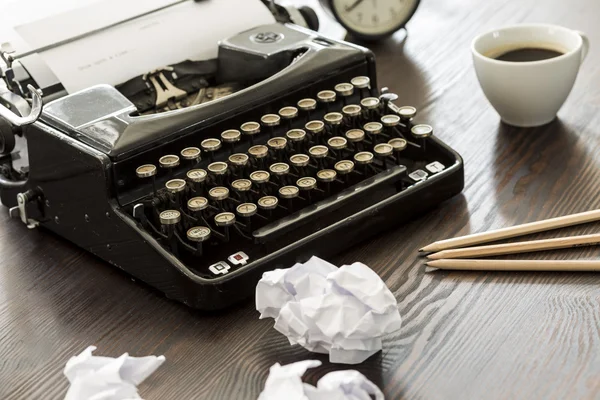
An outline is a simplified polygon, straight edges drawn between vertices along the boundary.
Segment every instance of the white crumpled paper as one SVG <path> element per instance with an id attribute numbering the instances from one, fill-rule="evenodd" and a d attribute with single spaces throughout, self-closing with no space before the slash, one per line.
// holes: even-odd
<path id="1" fill-rule="evenodd" d="M 318 382 L 316 387 L 302 382 L 301 378 L 307 369 L 320 366 L 322 362 L 315 360 L 307 360 L 283 366 L 277 363 L 272 366 L 263 391 L 260 395 L 258 400 L 371 400 L 370 395 L 374 395 L 376 400 L 384 400 L 383 394 L 377 386 L 356 370 L 348 370 L 331 372 L 322 377 Z"/>
<path id="2" fill-rule="evenodd" d="M 313 257 L 304 264 L 297 264 L 288 269 L 280 269 L 264 273 L 256 288 L 256 308 L 261 314 L 260 318 L 275 318 L 275 329 L 288 337 L 290 344 L 298 344 L 312 352 L 328 354 L 331 363 L 359 364 L 382 348 L 382 336 L 400 329 L 401 319 L 397 306 L 397 301 L 385 284 L 375 272 L 361 262 L 339 268 L 317 257 Z"/>
<path id="3" fill-rule="evenodd" d="M 117 358 L 96 356 L 92 355 L 92 351 L 96 350 L 96 346 L 90 346 L 80 354 L 71 358 L 65 366 L 64 373 L 71 385 L 64 400 L 124 400 L 141 399 L 137 391 L 137 386 L 155 371 L 165 360 L 165 356 L 130 357 L 127 352 Z"/>

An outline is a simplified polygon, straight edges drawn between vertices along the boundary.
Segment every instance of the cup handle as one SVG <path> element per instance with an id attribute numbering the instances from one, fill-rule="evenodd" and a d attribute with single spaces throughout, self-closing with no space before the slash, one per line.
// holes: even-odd
<path id="1" fill-rule="evenodd" d="M 582 64 L 587 55 L 589 50 L 589 39 L 586 34 L 580 31 L 576 31 L 576 32 L 582 39 L 582 47 L 581 58 L 581 62 Z"/>

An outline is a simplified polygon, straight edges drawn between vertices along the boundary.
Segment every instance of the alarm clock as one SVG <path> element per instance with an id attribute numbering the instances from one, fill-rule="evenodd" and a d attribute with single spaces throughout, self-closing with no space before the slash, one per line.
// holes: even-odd
<path id="1" fill-rule="evenodd" d="M 367 41 L 373 41 L 381 39 L 391 35 L 405 26 L 415 12 L 419 4 L 420 0 L 320 0 L 321 3 L 349 33 L 352 37 Z"/>

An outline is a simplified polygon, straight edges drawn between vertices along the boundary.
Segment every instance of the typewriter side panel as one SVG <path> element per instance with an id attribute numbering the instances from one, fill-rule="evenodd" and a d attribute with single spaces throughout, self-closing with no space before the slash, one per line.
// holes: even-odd
<path id="1" fill-rule="evenodd" d="M 28 204 L 30 216 L 40 219 L 40 226 L 57 234 L 161 291 L 168 297 L 197 308 L 220 308 L 230 303 L 223 304 L 222 294 L 211 284 L 204 285 L 202 281 L 159 245 L 149 236 L 141 232 L 133 222 L 122 214 L 110 198 L 112 177 L 109 160 L 106 156 L 60 132 L 42 124 L 36 124 L 30 128 L 28 134 L 29 142 L 30 172 L 27 189 L 37 188 L 41 194 L 41 201 L 36 204 Z"/>

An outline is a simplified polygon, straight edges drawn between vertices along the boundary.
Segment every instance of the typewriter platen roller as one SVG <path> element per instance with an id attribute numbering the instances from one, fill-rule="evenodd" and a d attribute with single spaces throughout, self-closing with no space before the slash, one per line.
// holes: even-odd
<path id="1" fill-rule="evenodd" d="M 241 90 L 208 103 L 151 115 L 140 115 L 134 104 L 112 86 L 101 85 L 57 99 L 45 105 L 39 121 L 26 127 L 29 167 L 26 175 L 4 173 L 1 201 L 26 223 L 51 230 L 181 302 L 200 309 L 220 309 L 253 294 L 256 282 L 266 270 L 293 265 L 314 255 L 327 257 L 388 228 L 394 227 L 462 191 L 463 169 L 461 157 L 434 136 L 432 126 L 415 123 L 415 108 L 395 105 L 396 95 L 378 92 L 374 56 L 364 48 L 320 36 L 316 33 L 287 23 L 258 27 L 221 42 L 219 50 L 219 73 L 229 78 L 255 79 L 269 70 L 269 77 Z"/>

